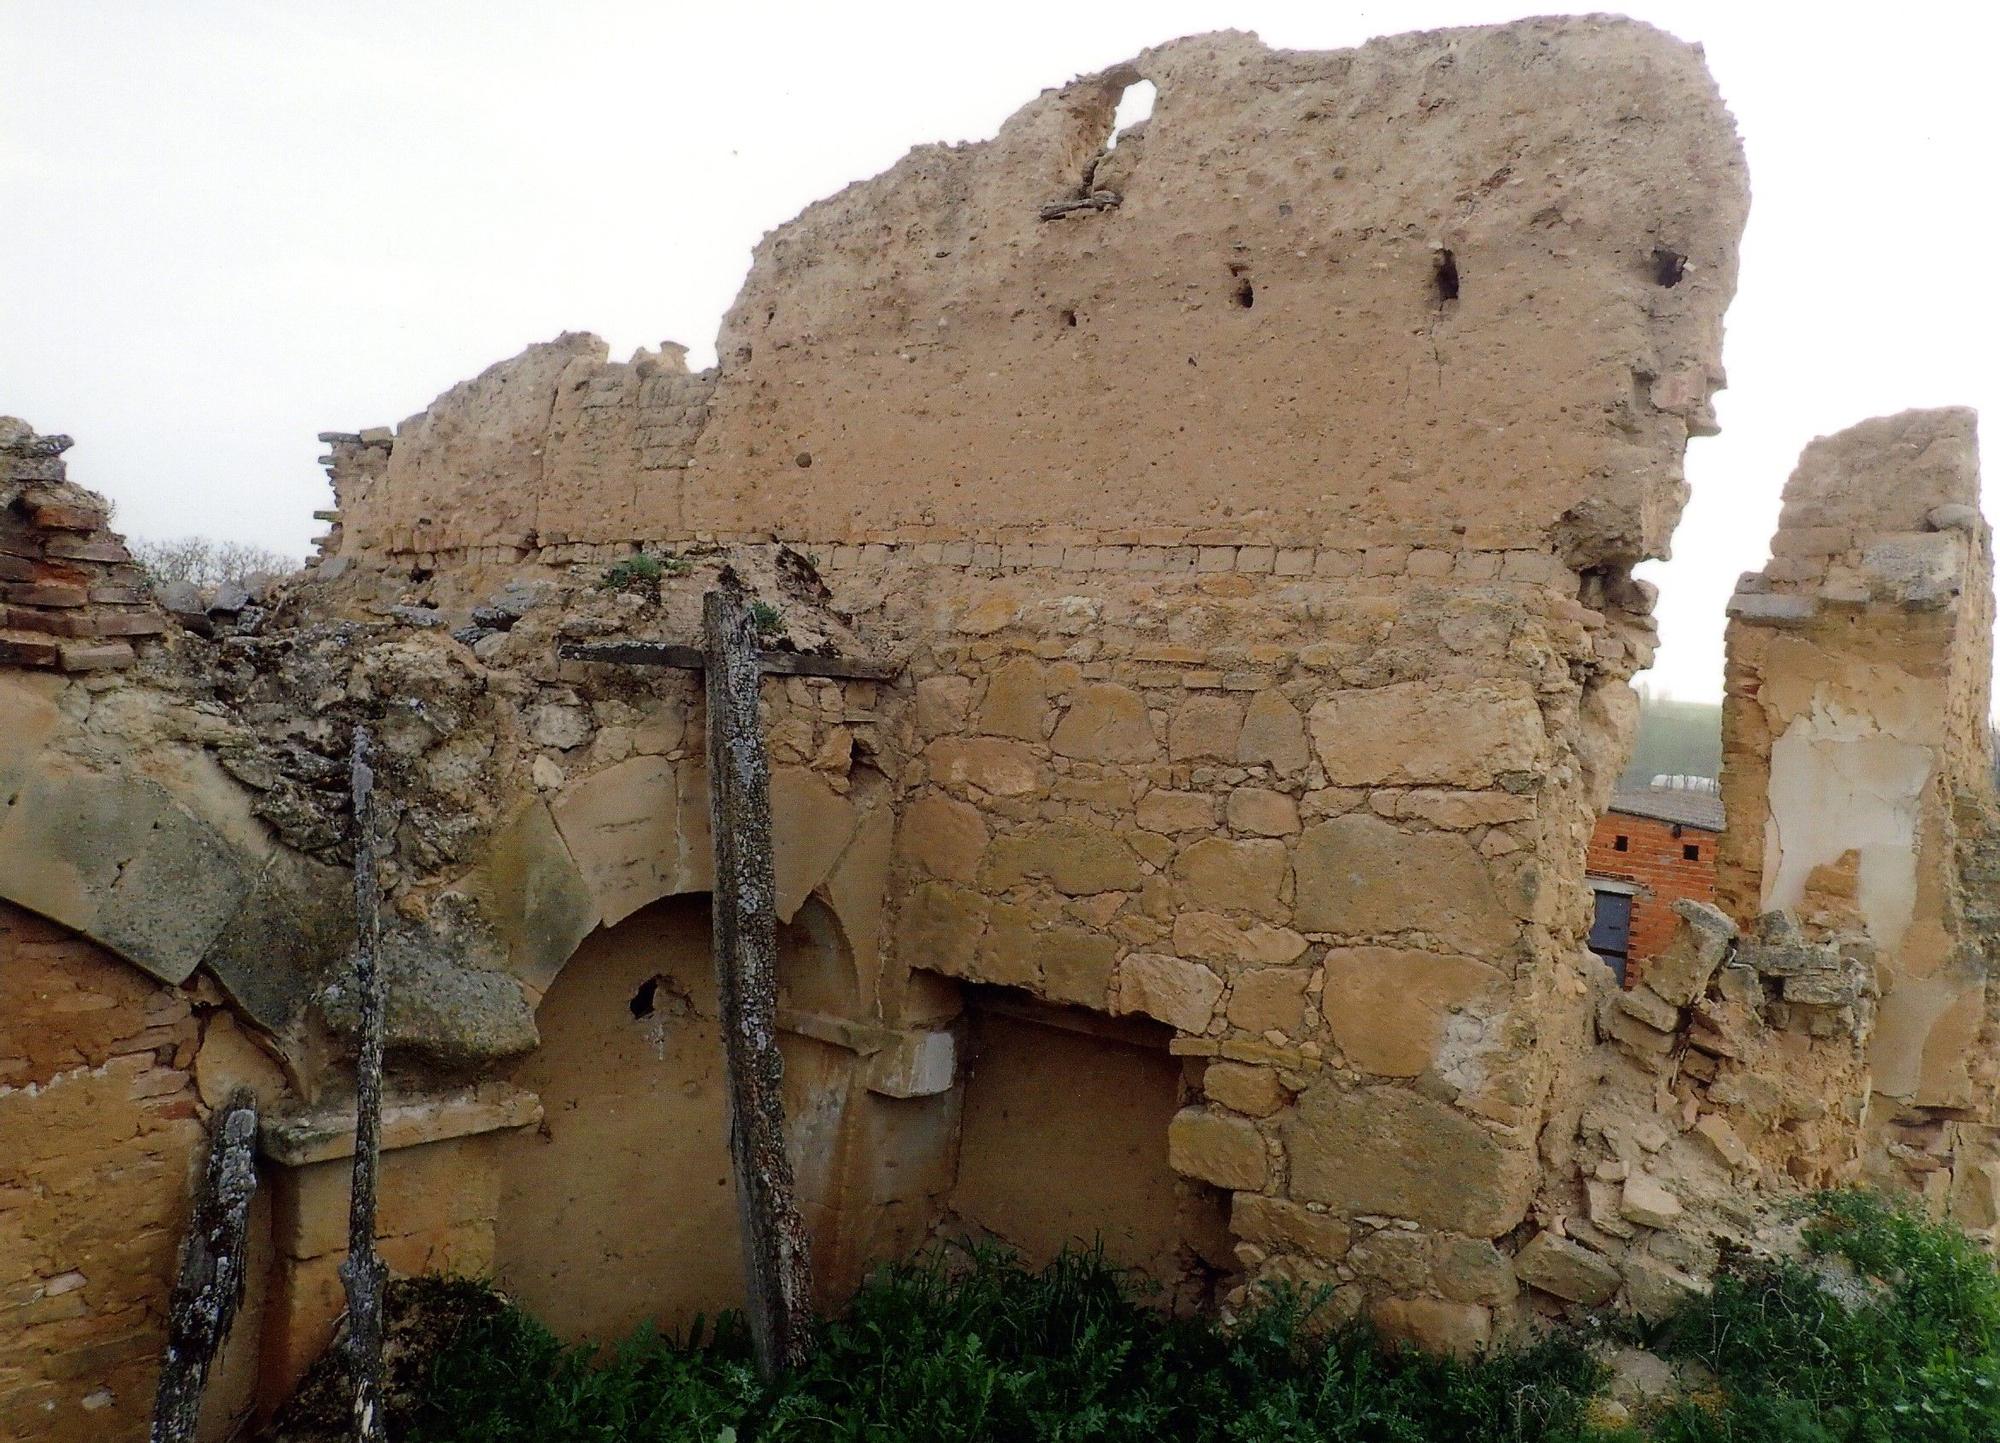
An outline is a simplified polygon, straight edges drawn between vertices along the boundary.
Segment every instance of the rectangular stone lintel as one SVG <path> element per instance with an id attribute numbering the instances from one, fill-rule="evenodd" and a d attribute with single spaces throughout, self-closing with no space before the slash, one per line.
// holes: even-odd
<path id="1" fill-rule="evenodd" d="M 384 1150 L 394 1150 L 461 1137 L 535 1125 L 543 1118 L 539 1097 L 527 1090 L 500 1083 L 490 1083 L 452 1092 L 383 1099 L 381 1144 Z M 353 1156 L 354 1120 L 350 1102 L 262 1119 L 259 1126 L 260 1155 L 284 1166 L 300 1166 Z"/>

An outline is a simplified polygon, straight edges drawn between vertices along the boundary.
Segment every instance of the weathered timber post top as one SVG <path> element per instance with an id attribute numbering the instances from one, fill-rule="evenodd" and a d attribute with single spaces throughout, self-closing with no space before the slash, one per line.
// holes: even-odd
<path id="1" fill-rule="evenodd" d="M 711 837 L 713 846 L 712 947 L 723 1041 L 732 1164 L 741 1218 L 747 1306 L 760 1371 L 767 1377 L 808 1360 L 813 1344 L 812 1281 L 808 1240 L 785 1144 L 781 1057 L 777 1041 L 776 893 L 767 750 L 759 721 L 759 685 L 764 674 L 886 681 L 897 675 L 896 665 L 761 649 L 743 588 L 726 572 L 720 585 L 704 594 L 702 647 L 643 641 L 559 644 L 558 655 L 570 660 L 699 669 L 705 680 Z"/>

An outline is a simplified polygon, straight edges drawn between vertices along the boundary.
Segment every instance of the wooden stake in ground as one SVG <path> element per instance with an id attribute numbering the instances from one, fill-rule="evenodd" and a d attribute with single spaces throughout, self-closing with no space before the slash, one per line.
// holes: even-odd
<path id="1" fill-rule="evenodd" d="M 750 1320 L 760 1370 L 767 1378 L 807 1361 L 812 1345 L 811 1275 L 807 1235 L 797 1204 L 785 1139 L 781 1059 L 776 1036 L 776 901 L 767 755 L 758 710 L 763 660 L 743 593 L 726 584 L 704 596 L 704 651 L 711 830 L 714 850 L 713 944 L 729 1098 L 730 1139 L 738 1197 Z"/>
<path id="2" fill-rule="evenodd" d="M 245 1288 L 244 1258 L 248 1208 L 257 1184 L 254 1157 L 257 1120 L 256 1102 L 247 1090 L 238 1090 L 213 1117 L 207 1166 L 180 1261 L 180 1272 L 169 1303 L 168 1341 L 157 1391 L 150 1443 L 194 1443 L 207 1374 L 227 1337 Z"/>
<path id="3" fill-rule="evenodd" d="M 356 1128 L 350 1206 L 348 1253 L 339 1270 L 347 1300 L 346 1349 L 354 1392 L 351 1436 L 355 1443 L 380 1443 L 386 1436 L 382 1407 L 383 1371 L 383 1295 L 387 1269 L 374 1251 L 384 1040 L 385 985 L 379 964 L 379 896 L 375 868 L 375 821 L 370 739 L 364 727 L 356 726 L 352 743 L 351 782 L 355 834 L 354 877 L 356 948 L 355 982 L 360 1023 L 360 1042 L 356 1068 Z"/>

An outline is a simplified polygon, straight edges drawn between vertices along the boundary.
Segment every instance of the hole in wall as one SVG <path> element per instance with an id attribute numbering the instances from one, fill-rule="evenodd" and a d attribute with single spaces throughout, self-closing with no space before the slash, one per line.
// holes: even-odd
<path id="1" fill-rule="evenodd" d="M 1667 248 L 1657 247 L 1651 252 L 1651 265 L 1654 282 L 1664 288 L 1672 288 L 1678 285 L 1685 276 L 1687 259 L 1684 255 Z"/>
<path id="2" fill-rule="evenodd" d="M 639 1020 L 652 1016 L 655 1010 L 658 990 L 661 979 L 657 975 L 644 981 L 634 994 L 629 1004 L 629 1008 L 634 1019 Z"/>
<path id="3" fill-rule="evenodd" d="M 1434 264 L 1433 282 L 1438 305 L 1456 301 L 1460 294 L 1460 277 L 1454 253 L 1451 249 L 1443 249 L 1437 252 Z"/>
<path id="4" fill-rule="evenodd" d="M 1615 835 L 1613 845 L 1613 850 L 1619 852 L 1625 852 L 1629 850 L 1629 838 L 1625 835 Z"/>
<path id="5" fill-rule="evenodd" d="M 1157 87 L 1150 80 L 1140 79 L 1126 87 L 1119 98 L 1114 113 L 1112 134 L 1105 148 L 1114 150 L 1131 129 L 1142 124 L 1151 117 L 1157 97 Z"/>
<path id="6" fill-rule="evenodd" d="M 1076 310 L 1065 308 L 1060 313 L 1060 320 L 1064 326 L 1073 328 L 1079 324 Z"/>
<path id="7" fill-rule="evenodd" d="M 1232 293 L 1234 304 L 1240 308 L 1248 309 L 1254 306 L 1254 286 L 1248 277 L 1238 279 Z"/>
<path id="8" fill-rule="evenodd" d="M 1683 845 L 1682 851 L 1684 860 L 1689 861 L 1700 861 L 1700 848 L 1698 844 L 1689 843 Z"/>
<path id="9" fill-rule="evenodd" d="M 688 994 L 669 977 L 663 974 L 656 974 L 641 983 L 630 999 L 628 1008 L 634 1022 L 657 1018 L 662 1022 L 682 1020 L 692 1014 L 692 1002 Z"/>

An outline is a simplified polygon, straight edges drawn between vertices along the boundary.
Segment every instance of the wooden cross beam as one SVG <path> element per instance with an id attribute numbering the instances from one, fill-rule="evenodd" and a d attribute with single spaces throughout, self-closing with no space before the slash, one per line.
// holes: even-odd
<path id="1" fill-rule="evenodd" d="M 759 721 L 759 685 L 763 674 L 889 680 L 898 672 L 894 665 L 760 649 L 743 590 L 726 580 L 704 596 L 701 648 L 657 642 L 562 643 L 557 653 L 568 660 L 700 670 L 705 678 L 711 833 L 714 856 L 712 932 L 729 1109 L 731 1153 L 741 1222 L 749 1316 L 760 1370 L 767 1378 L 806 1362 L 812 1349 L 812 1284 L 808 1242 L 785 1146 L 781 1056 L 777 1044 L 776 894 L 771 827 L 768 756 Z"/>

